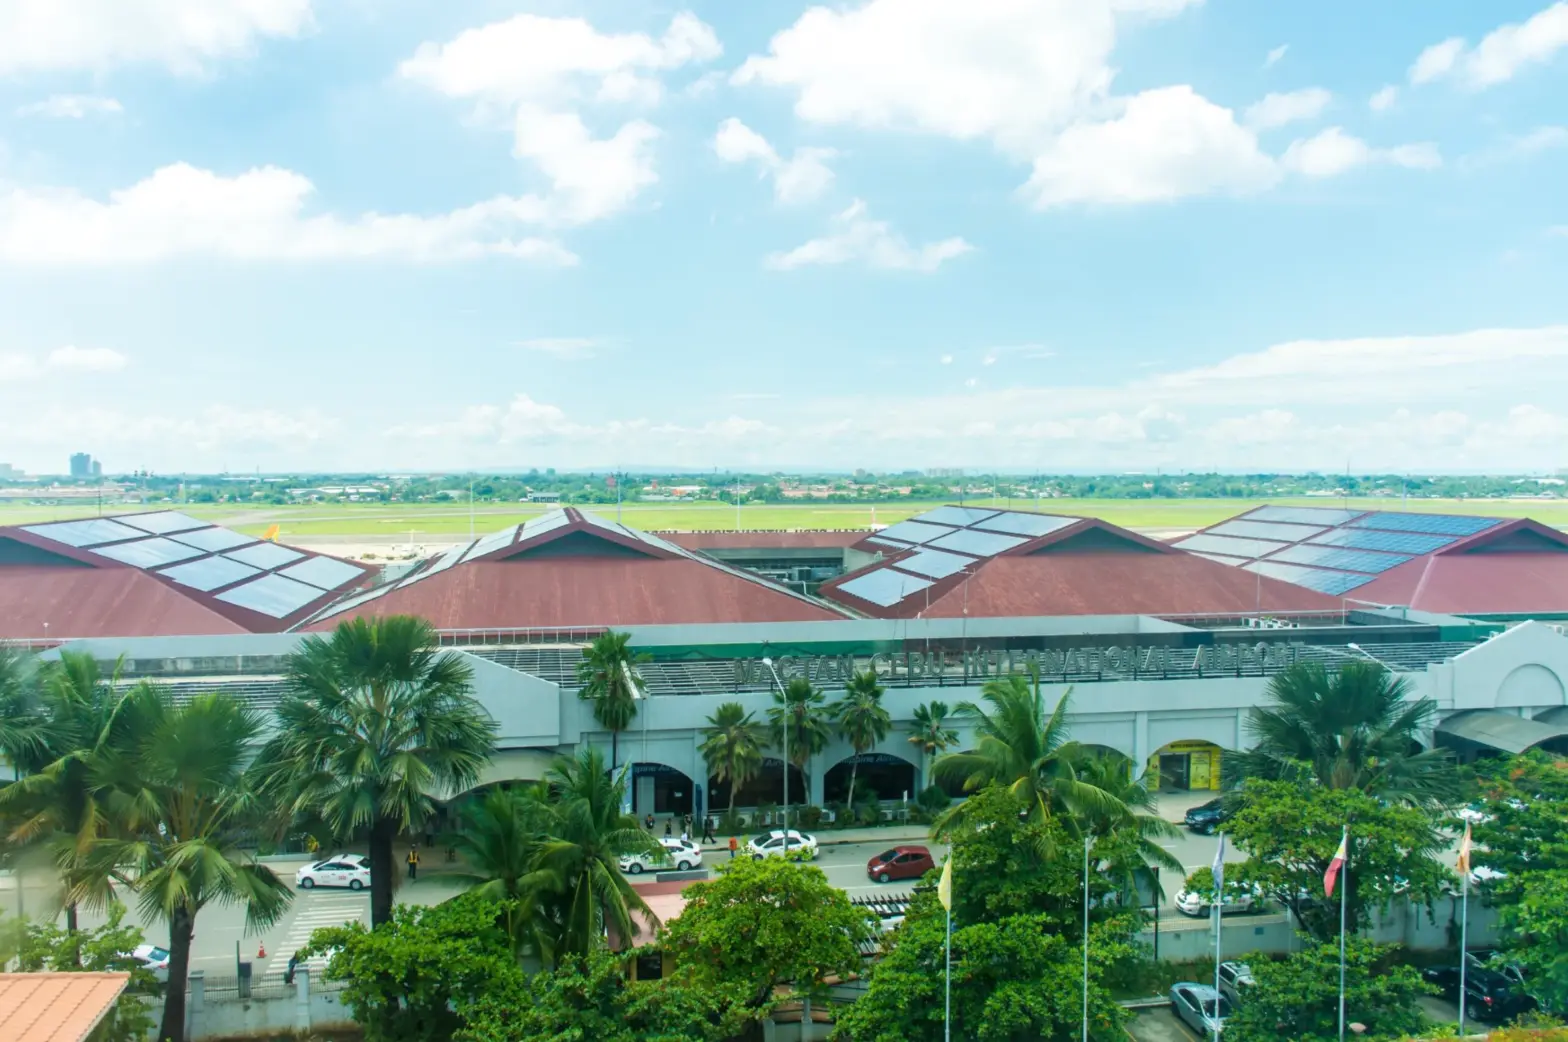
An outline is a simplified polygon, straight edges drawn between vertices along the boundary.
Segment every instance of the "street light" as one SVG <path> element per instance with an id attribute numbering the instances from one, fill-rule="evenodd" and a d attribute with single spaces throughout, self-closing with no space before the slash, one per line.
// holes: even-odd
<path id="1" fill-rule="evenodd" d="M 789 823 L 789 784 L 789 730 L 792 722 L 790 718 L 791 708 L 786 690 L 775 669 L 771 657 L 764 657 L 762 661 L 784 698 L 785 715 L 783 731 L 783 795 L 784 853 L 787 860 L 790 840 Z"/>

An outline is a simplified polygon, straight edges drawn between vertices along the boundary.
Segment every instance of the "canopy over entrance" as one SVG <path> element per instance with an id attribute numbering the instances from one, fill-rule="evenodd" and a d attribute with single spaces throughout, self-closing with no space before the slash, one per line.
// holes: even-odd
<path id="1" fill-rule="evenodd" d="M 1457 714 L 1443 721 L 1436 728 L 1437 735 L 1451 740 L 1457 739 L 1462 750 L 1465 742 L 1486 750 L 1514 754 L 1538 747 L 1543 747 L 1555 752 L 1568 754 L 1568 722 L 1549 722 L 1539 719 L 1534 720 L 1498 711 L 1478 710 Z"/>

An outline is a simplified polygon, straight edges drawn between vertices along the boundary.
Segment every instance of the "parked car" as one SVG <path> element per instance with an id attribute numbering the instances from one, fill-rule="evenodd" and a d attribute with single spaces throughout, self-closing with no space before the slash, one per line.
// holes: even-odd
<path id="1" fill-rule="evenodd" d="M 166 949 L 152 944 L 142 944 L 133 949 L 130 956 L 138 961 L 147 969 L 151 971 L 159 982 L 168 982 L 170 952 Z"/>
<path id="2" fill-rule="evenodd" d="M 894 880 L 917 879 L 935 867 L 930 850 L 924 846 L 912 845 L 892 848 L 870 858 L 867 864 L 867 877 L 881 883 L 887 883 Z"/>
<path id="3" fill-rule="evenodd" d="M 674 869 L 680 871 L 686 871 L 701 865 L 703 860 L 703 854 L 700 846 L 688 839 L 663 838 L 659 841 L 663 849 L 663 854 L 640 853 L 621 856 L 619 863 L 622 871 L 632 874 L 639 874 L 645 871 Z"/>
<path id="4" fill-rule="evenodd" d="M 1468 1017 L 1489 1022 L 1506 1021 L 1537 1008 L 1536 1000 L 1524 991 L 1522 985 L 1503 973 L 1485 966 L 1472 954 L 1468 954 L 1465 976 L 1466 1010 Z M 1434 966 L 1423 969 L 1423 979 L 1441 989 L 1446 998 L 1458 1002 L 1460 975 L 1458 966 Z"/>
<path id="5" fill-rule="evenodd" d="M 335 856 L 301 868 L 296 873 L 296 885 L 299 889 L 308 890 L 318 887 L 344 887 L 356 891 L 369 887 L 371 882 L 370 862 L 368 858 L 356 855 L 335 855 Z"/>
<path id="6" fill-rule="evenodd" d="M 1202 1037 L 1218 1032 L 1222 1033 L 1225 1020 L 1231 1013 L 1230 1003 L 1226 998 L 1217 994 L 1212 986 L 1191 982 L 1179 982 L 1172 987 L 1170 993 L 1173 1012 L 1183 1023 Z"/>
<path id="7" fill-rule="evenodd" d="M 1261 896 L 1255 889 L 1227 886 L 1220 909 L 1220 915 L 1227 915 L 1251 912 L 1261 904 Z M 1174 903 L 1177 910 L 1189 916 L 1200 917 L 1211 914 L 1212 903 L 1203 895 L 1189 891 L 1184 888 L 1175 895 Z"/>
<path id="8" fill-rule="evenodd" d="M 1218 969 L 1219 986 L 1221 994 L 1234 1006 L 1242 1005 L 1247 991 L 1254 986 L 1255 982 L 1248 964 L 1234 961 L 1220 962 Z"/>
<path id="9" fill-rule="evenodd" d="M 786 849 L 786 830 L 772 830 L 753 837 L 748 844 L 748 851 L 755 859 L 767 856 L 784 856 Z M 804 856 L 808 859 L 816 859 L 818 844 L 814 836 L 793 830 L 787 830 L 788 847 L 790 851 L 805 851 Z"/>
<path id="10" fill-rule="evenodd" d="M 1187 811 L 1184 817 L 1184 823 L 1189 830 L 1204 835 L 1213 835 L 1231 816 L 1224 811 L 1224 799 L 1215 799 Z"/>

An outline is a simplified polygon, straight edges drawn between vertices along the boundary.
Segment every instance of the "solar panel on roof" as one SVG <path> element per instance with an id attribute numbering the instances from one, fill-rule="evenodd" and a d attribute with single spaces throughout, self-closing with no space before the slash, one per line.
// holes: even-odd
<path id="1" fill-rule="evenodd" d="M 175 511 L 158 511 L 119 516 L 116 520 L 153 534 L 166 534 L 205 527 L 208 523 Z"/>
<path id="2" fill-rule="evenodd" d="M 880 536 L 876 537 L 868 537 L 865 542 L 879 547 L 897 550 L 902 550 L 909 549 L 911 545 L 900 541 L 883 539 Z"/>
<path id="3" fill-rule="evenodd" d="M 1365 512 L 1338 508 L 1263 506 L 1244 515 L 1244 519 L 1252 521 L 1279 522 L 1324 526 L 1333 526 L 1346 523 L 1360 516 Z"/>
<path id="4" fill-rule="evenodd" d="M 1034 538 L 1046 535 L 1077 523 L 1081 518 L 1032 514 L 1020 512 L 1004 512 L 977 525 L 980 529 Z"/>
<path id="5" fill-rule="evenodd" d="M 463 555 L 463 560 L 470 560 L 498 550 L 511 544 L 516 536 L 518 527 L 514 525 L 477 540 Z"/>
<path id="6" fill-rule="evenodd" d="M 1234 566 L 1241 566 L 1247 563 L 1247 559 L 1215 554 L 1198 552 L 1197 556 L 1219 563 Z"/>
<path id="7" fill-rule="evenodd" d="M 300 559 L 305 556 L 302 552 L 270 542 L 262 542 L 251 546 L 225 553 L 225 557 L 263 569 L 275 568 Z"/>
<path id="8" fill-rule="evenodd" d="M 1256 561 L 1243 566 L 1246 570 L 1334 596 L 1340 595 L 1371 581 L 1371 576 L 1325 570 L 1269 561 Z"/>
<path id="9" fill-rule="evenodd" d="M 896 563 L 898 569 L 935 579 L 940 579 L 957 573 L 973 562 L 972 558 L 942 552 L 938 550 L 926 549 Z"/>
<path id="10" fill-rule="evenodd" d="M 879 538 L 890 538 L 917 544 L 926 543 L 958 530 L 948 526 L 929 524 L 913 520 L 908 520 L 890 526 L 876 533 Z"/>
<path id="11" fill-rule="evenodd" d="M 963 529 L 929 542 L 930 547 L 983 557 L 990 557 L 1023 544 L 1029 540 L 1020 537 L 998 534 L 972 529 Z"/>
<path id="12" fill-rule="evenodd" d="M 177 533 L 170 538 L 205 551 L 215 553 L 259 541 L 254 537 L 245 535 L 219 527 L 208 527 L 190 531 Z"/>
<path id="13" fill-rule="evenodd" d="M 364 570 L 351 564 L 328 557 L 317 556 L 280 570 L 277 574 L 326 590 L 331 590 L 364 576 Z"/>
<path id="14" fill-rule="evenodd" d="M 1248 559 L 1259 558 L 1283 547 L 1283 543 L 1203 534 L 1198 534 L 1179 541 L 1174 544 L 1177 548 L 1192 551 L 1201 551 Z"/>
<path id="15" fill-rule="evenodd" d="M 885 607 L 896 604 L 910 595 L 933 585 L 930 580 L 908 575 L 883 567 L 864 574 L 840 585 L 837 590 L 865 601 Z"/>
<path id="16" fill-rule="evenodd" d="M 940 507 L 928 512 L 916 516 L 915 520 L 931 523 L 951 525 L 961 527 L 970 526 L 996 515 L 999 511 L 950 505 Z"/>
<path id="17" fill-rule="evenodd" d="M 570 519 L 564 511 L 556 510 L 530 519 L 523 523 L 521 538 L 527 538 L 566 525 Z M 592 515 L 585 514 L 584 518 L 592 520 Z"/>
<path id="18" fill-rule="evenodd" d="M 441 572 L 453 566 L 461 559 L 472 544 L 464 543 L 449 549 L 434 559 L 428 566 L 404 579 L 397 584 L 397 588 L 402 588 Z"/>
<path id="19" fill-rule="evenodd" d="M 144 537 L 146 532 L 107 519 L 95 518 L 83 520 L 24 526 L 24 531 L 73 547 L 89 547 L 111 542 Z"/>
<path id="20" fill-rule="evenodd" d="M 219 600 L 276 618 L 284 618 L 324 595 L 322 591 L 315 587 L 274 574 L 264 574 L 216 595 Z"/>
<path id="21" fill-rule="evenodd" d="M 1268 561 L 1279 561 L 1326 568 L 1377 574 L 1410 560 L 1409 556 L 1383 553 L 1347 548 L 1303 544 L 1287 548 L 1269 557 Z"/>
<path id="22" fill-rule="evenodd" d="M 220 557 L 211 557 L 164 569 L 156 574 L 201 592 L 208 592 L 258 574 L 258 569 Z"/>
<path id="23" fill-rule="evenodd" d="M 360 593 L 330 605 L 318 612 L 312 619 L 331 617 L 377 599 L 394 589 L 393 585 L 384 585 L 373 590 Z"/>
<path id="24" fill-rule="evenodd" d="M 1381 512 L 1369 514 L 1352 523 L 1351 527 L 1390 531 L 1449 535 L 1459 537 L 1472 535 L 1501 523 L 1500 519 L 1470 516 L 1412 513 Z"/>
<path id="25" fill-rule="evenodd" d="M 1435 551 L 1456 541 L 1457 537 L 1411 533 L 1389 532 L 1349 527 L 1331 530 L 1313 538 L 1311 542 L 1315 544 L 1349 547 L 1361 549 L 1420 555 Z"/>
<path id="26" fill-rule="evenodd" d="M 1215 526 L 1207 530 L 1208 534 L 1249 538 L 1258 538 L 1289 543 L 1300 541 L 1327 530 L 1321 527 L 1243 520 L 1233 520 Z"/>
<path id="27" fill-rule="evenodd" d="M 151 537 L 130 542 L 101 546 L 92 552 L 132 566 L 147 569 L 188 560 L 202 555 L 204 551 L 161 537 Z"/>

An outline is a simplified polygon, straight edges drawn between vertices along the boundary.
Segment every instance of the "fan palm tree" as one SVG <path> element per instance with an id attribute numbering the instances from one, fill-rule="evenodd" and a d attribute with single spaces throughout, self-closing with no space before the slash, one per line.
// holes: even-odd
<path id="1" fill-rule="evenodd" d="M 531 948 L 545 962 L 552 962 L 558 930 L 547 895 L 528 883 L 545 842 L 547 791 L 542 785 L 523 791 L 494 790 L 465 803 L 460 812 L 460 826 L 446 839 L 466 868 L 443 873 L 489 901 L 508 902 L 505 926 L 519 956 Z"/>
<path id="2" fill-rule="evenodd" d="M 738 790 L 760 772 L 763 760 L 762 747 L 766 740 L 764 728 L 739 703 L 730 702 L 720 705 L 715 713 L 708 718 L 705 738 L 700 748 L 711 777 L 729 785 L 729 812 L 733 813 Z"/>
<path id="3" fill-rule="evenodd" d="M 849 742 L 854 751 L 847 803 L 853 807 L 859 757 L 884 739 L 891 725 L 890 714 L 880 703 L 885 690 L 879 683 L 874 670 L 855 673 L 847 683 L 845 696 L 830 707 L 829 714 L 842 737 Z"/>
<path id="4" fill-rule="evenodd" d="M 1331 672 L 1318 662 L 1299 663 L 1272 677 L 1267 688 L 1265 704 L 1253 711 L 1247 727 L 1256 740 L 1254 749 L 1226 756 L 1226 779 L 1233 785 L 1252 777 L 1270 779 L 1305 777 L 1331 789 L 1355 789 L 1392 802 L 1425 807 L 1445 806 L 1459 797 L 1460 783 L 1455 763 L 1447 749 L 1420 749 L 1420 737 L 1432 724 L 1438 706 L 1429 698 L 1411 699 L 1408 683 L 1376 662 L 1351 661 Z"/>
<path id="5" fill-rule="evenodd" d="M 1136 895 L 1141 884 L 1161 899 L 1156 869 L 1164 869 L 1183 879 L 1186 871 L 1182 862 L 1156 841 L 1180 836 L 1180 829 L 1159 816 L 1158 800 L 1148 772 L 1135 778 L 1131 759 L 1113 750 L 1084 750 L 1075 768 L 1079 780 L 1112 796 L 1121 806 L 1106 813 L 1089 813 L 1079 821 L 1079 830 L 1094 837 L 1093 858 L 1098 862 L 1101 874 L 1111 879 L 1125 899 Z"/>
<path id="6" fill-rule="evenodd" d="M 618 735 L 629 727 L 637 713 L 636 700 L 642 696 L 645 685 L 635 665 L 650 659 L 650 655 L 634 653 L 629 646 L 630 634 L 607 632 L 594 639 L 578 666 L 579 698 L 592 703 L 595 720 L 610 733 L 612 738 L 611 771 L 618 767 Z"/>
<path id="7" fill-rule="evenodd" d="M 782 691 L 774 691 L 775 706 L 768 710 L 770 742 L 774 747 L 784 748 L 786 732 L 789 764 L 785 766 L 785 796 L 788 800 L 788 767 L 791 763 L 805 776 L 809 759 L 824 748 L 830 736 L 830 726 L 827 718 L 824 694 L 803 677 L 794 677 L 789 680 Z"/>
<path id="8" fill-rule="evenodd" d="M 957 732 L 946 725 L 950 707 L 942 701 L 935 700 L 915 707 L 908 741 L 919 749 L 921 756 L 921 776 L 925 787 L 931 784 L 931 759 L 941 754 L 959 742 Z"/>
<path id="9" fill-rule="evenodd" d="M 1032 682 L 1017 674 L 985 682 L 981 695 L 989 710 L 969 701 L 958 705 L 958 713 L 975 721 L 977 741 L 973 751 L 946 754 L 934 763 L 934 774 L 939 779 L 959 783 L 967 793 L 992 784 L 1004 786 L 1030 807 L 1029 815 L 1039 821 L 1059 816 L 1072 832 L 1077 822 L 1096 816 L 1111 816 L 1125 810 L 1118 798 L 1079 777 L 1077 767 L 1085 753 L 1077 743 L 1069 741 L 1066 720 L 1072 689 L 1065 692 L 1052 713 L 1047 717 L 1037 674 Z M 935 822 L 934 831 L 941 836 L 964 817 L 967 803 L 958 803 Z"/>
<path id="10" fill-rule="evenodd" d="M 494 723 L 471 695 L 472 670 L 460 654 L 439 651 L 435 632 L 426 621 L 406 615 L 345 620 L 328 636 L 308 636 L 287 660 L 287 692 L 276 710 L 277 732 L 258 759 L 262 786 L 292 815 L 315 813 L 342 840 L 365 828 L 369 834 L 372 926 L 391 920 L 394 873 L 393 844 L 397 834 L 418 829 L 432 812 L 434 800 L 472 788 L 493 749 Z"/>
<path id="11" fill-rule="evenodd" d="M 658 923 L 652 912 L 619 869 L 619 858 L 627 853 L 660 853 L 662 847 L 639 827 L 634 817 L 622 812 L 626 770 L 610 775 L 597 749 L 582 749 L 575 758 L 559 757 L 545 774 L 549 800 L 543 807 L 542 825 L 546 836 L 534 859 L 534 871 L 520 882 L 521 886 L 554 895 L 559 903 L 560 934 L 555 956 L 586 955 L 603 942 L 606 927 L 613 928 L 621 939 L 630 939 L 637 933 L 632 914 L 641 913 L 652 926 Z"/>
<path id="12" fill-rule="evenodd" d="M 237 700 L 223 694 L 202 695 L 179 707 L 149 683 L 131 691 L 124 703 L 134 737 L 127 747 L 112 749 L 95 770 L 100 795 L 123 834 L 94 841 L 89 858 L 100 871 L 113 871 L 135 888 L 143 916 L 165 921 L 169 930 L 169 981 L 158 1039 L 176 1042 L 185 1040 L 186 987 L 195 920 L 204 906 L 216 903 L 244 905 L 248 929 L 260 930 L 276 922 L 291 900 L 291 891 L 268 867 L 255 863 L 243 848 L 258 820 L 258 805 L 244 775 L 261 724 Z"/>

